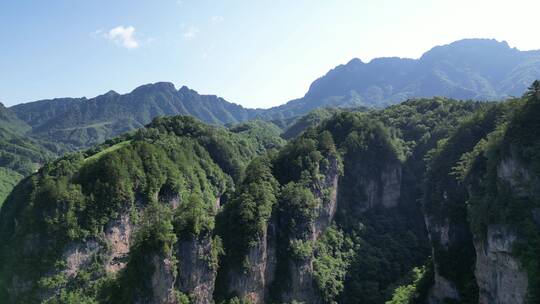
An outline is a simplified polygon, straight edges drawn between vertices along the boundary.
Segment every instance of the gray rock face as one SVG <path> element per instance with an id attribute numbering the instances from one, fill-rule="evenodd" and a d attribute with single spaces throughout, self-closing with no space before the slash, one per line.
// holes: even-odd
<path id="1" fill-rule="evenodd" d="M 488 227 L 487 236 L 486 240 L 475 240 L 474 244 L 476 249 L 476 265 L 475 274 L 479 288 L 479 303 L 491 303 L 496 304 L 509 303 L 525 303 L 528 283 L 527 275 L 518 262 L 512 255 L 512 246 L 518 236 L 506 226 L 498 225 L 492 225 Z"/>
<path id="2" fill-rule="evenodd" d="M 401 190 L 401 179 L 402 169 L 399 164 L 391 165 L 390 163 L 381 173 L 378 178 L 364 179 L 362 183 L 365 187 L 366 199 L 365 203 L 362 207 L 363 211 L 379 205 L 389 208 L 397 206 L 399 201 Z"/>
<path id="3" fill-rule="evenodd" d="M 289 290 L 282 295 L 282 299 L 284 303 L 290 303 L 294 301 L 305 303 L 319 304 L 323 302 L 314 286 L 313 275 L 313 257 L 300 261 L 290 261 L 289 266 L 291 270 L 291 283 L 289 287 Z"/>
<path id="4" fill-rule="evenodd" d="M 317 208 L 317 218 L 315 222 L 315 231 L 317 232 L 317 236 L 327 228 L 334 218 L 337 208 L 337 200 L 339 176 L 340 176 L 339 167 L 337 159 L 334 158 L 330 160 L 330 165 L 322 181 L 314 185 L 312 190 L 316 198 L 320 199 L 322 203 Z"/>
<path id="5" fill-rule="evenodd" d="M 315 221 L 307 227 L 305 234 L 296 238 L 299 240 L 315 242 L 330 224 L 334 218 L 337 207 L 337 203 L 338 183 L 340 174 L 338 160 L 336 159 L 329 159 L 330 164 L 322 180 L 312 186 L 312 191 L 315 197 L 320 202 L 317 208 L 317 215 Z M 289 266 L 291 278 L 291 283 L 288 290 L 282 296 L 282 301 L 286 303 L 294 301 L 317 304 L 323 302 L 318 292 L 315 287 L 313 275 L 313 256 L 302 260 L 289 260 Z"/>
<path id="6" fill-rule="evenodd" d="M 97 252 L 101 249 L 98 243 L 92 240 L 82 243 L 70 244 L 64 253 L 63 258 L 66 262 L 66 266 L 63 272 L 65 274 L 69 277 L 75 277 L 80 270 L 88 265 Z"/>
<path id="7" fill-rule="evenodd" d="M 175 273 L 175 269 L 174 264 L 170 257 L 165 257 L 158 255 L 152 257 L 151 261 L 152 265 L 153 263 L 154 271 L 151 278 L 152 294 L 152 298 L 150 300 L 150 304 L 172 304 L 176 303 L 174 291 L 174 286 L 176 278 Z"/>
<path id="8" fill-rule="evenodd" d="M 475 274 L 479 290 L 479 303 L 525 303 L 528 284 L 528 278 L 526 273 L 522 268 L 517 258 L 512 255 L 513 245 L 519 236 L 511 228 L 505 225 L 492 225 L 487 226 L 487 232 L 485 236 L 475 236 L 474 244 L 476 253 L 476 265 Z M 511 156 L 502 160 L 497 167 L 497 176 L 500 181 L 509 185 L 514 193 L 519 196 L 528 196 L 531 177 L 528 169 L 515 157 Z"/>
<path id="9" fill-rule="evenodd" d="M 508 183 L 512 188 L 515 193 L 521 196 L 527 195 L 527 189 L 531 180 L 530 174 L 526 168 L 514 157 L 510 157 L 502 160 L 499 164 L 497 168 L 497 177 L 501 180 Z"/>
<path id="10" fill-rule="evenodd" d="M 104 269 L 109 273 L 116 274 L 119 270 L 124 269 L 126 265 L 131 243 L 131 239 L 133 232 L 133 225 L 131 222 L 130 216 L 126 213 L 120 215 L 119 219 L 111 222 L 106 225 L 104 233 L 105 233 L 105 238 L 108 248 L 107 261 Z"/>
<path id="11" fill-rule="evenodd" d="M 276 264 L 276 248 L 273 237 L 274 233 L 274 223 L 270 222 L 257 243 L 255 247 L 250 248 L 249 252 L 246 258 L 247 262 L 247 268 L 234 270 L 228 274 L 229 290 L 239 295 L 239 298 L 246 299 L 255 304 L 264 303 L 265 299 L 268 295 L 268 288 L 273 280 Z"/>
<path id="12" fill-rule="evenodd" d="M 437 270 L 435 270 L 434 279 L 434 284 L 430 290 L 428 296 L 427 302 L 430 304 L 441 304 L 446 303 L 448 299 L 459 301 L 460 298 L 458 290 L 452 282 L 441 276 L 439 274 Z"/>
<path id="13" fill-rule="evenodd" d="M 193 301 L 192 303 L 201 304 L 213 303 L 213 295 L 217 271 L 210 260 L 212 253 L 212 241 L 210 236 L 202 236 L 196 239 L 180 241 L 177 245 L 178 271 L 178 276 L 176 284 L 180 291 L 191 296 Z"/>
<path id="14" fill-rule="evenodd" d="M 444 277 L 440 275 L 437 263 L 435 257 L 434 262 L 434 282 L 428 294 L 427 302 L 431 304 L 443 304 L 447 299 L 458 301 L 460 300 L 459 292 L 456 287 L 455 284 Z M 441 248 L 447 249 L 450 242 L 450 225 L 447 219 L 441 223 L 438 223 L 427 216 L 425 216 L 425 220 L 426 226 L 429 231 L 428 236 L 432 244 L 437 243 L 443 247 Z M 432 247 L 432 256 L 436 257 L 434 249 Z"/>
<path id="15" fill-rule="evenodd" d="M 381 177 L 382 188 L 381 195 L 381 202 L 384 207 L 389 208 L 397 206 L 400 197 L 401 189 L 401 180 L 402 170 L 401 166 L 391 166 L 386 170 L 382 172 Z"/>

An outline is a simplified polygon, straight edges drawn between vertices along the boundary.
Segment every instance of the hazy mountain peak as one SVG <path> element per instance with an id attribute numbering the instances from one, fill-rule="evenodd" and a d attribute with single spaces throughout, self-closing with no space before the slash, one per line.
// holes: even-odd
<path id="1" fill-rule="evenodd" d="M 100 95 L 99 95 L 94 98 L 109 98 L 113 97 L 120 96 L 120 94 L 113 90 L 109 90 L 107 93 Z"/>
<path id="2" fill-rule="evenodd" d="M 529 51 L 525 52 L 510 47 L 506 41 L 498 41 L 494 39 L 464 39 L 449 44 L 435 47 L 426 52 L 418 59 L 401 58 L 397 57 L 376 58 L 365 64 L 357 57 L 342 65 L 338 66 L 313 82 L 303 98 L 297 99 L 268 111 L 270 117 L 283 117 L 283 113 L 298 115 L 304 114 L 317 107 L 327 106 L 348 107 L 352 105 L 362 105 L 370 107 L 381 107 L 401 102 L 409 98 L 441 96 L 459 99 L 500 100 L 510 96 L 520 96 L 533 80 L 540 78 L 540 51 Z"/>
<path id="3" fill-rule="evenodd" d="M 198 92 L 197 91 L 192 89 L 185 85 L 183 85 L 178 91 L 179 93 L 186 94 L 198 94 Z"/>
<path id="4" fill-rule="evenodd" d="M 350 60 L 346 65 L 360 65 L 365 64 L 361 59 L 357 58 L 354 58 Z"/>
<path id="5" fill-rule="evenodd" d="M 159 91 L 165 91 L 176 92 L 176 89 L 173 83 L 169 82 L 155 82 L 157 83 L 153 83 L 142 85 L 134 89 L 131 93 L 134 94 L 145 93 Z"/>

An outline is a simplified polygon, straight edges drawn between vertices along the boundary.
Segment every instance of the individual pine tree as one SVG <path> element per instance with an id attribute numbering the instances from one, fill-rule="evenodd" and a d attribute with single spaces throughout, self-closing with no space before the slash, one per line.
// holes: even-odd
<path id="1" fill-rule="evenodd" d="M 527 97 L 540 101 L 540 82 L 539 80 L 535 80 L 532 85 L 528 88 L 528 90 L 526 94 Z"/>

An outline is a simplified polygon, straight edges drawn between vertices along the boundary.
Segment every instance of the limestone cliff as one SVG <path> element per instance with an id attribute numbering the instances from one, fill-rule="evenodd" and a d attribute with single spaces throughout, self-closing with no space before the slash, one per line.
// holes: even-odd
<path id="1" fill-rule="evenodd" d="M 526 303 L 526 296 L 528 285 L 528 280 L 527 275 L 516 258 L 512 253 L 513 246 L 517 236 L 515 232 L 503 225 L 489 225 L 487 232 L 487 236 L 485 240 L 479 239 L 475 239 L 476 261 L 475 275 L 479 289 L 479 303 L 486 304 L 490 303 L 497 304 L 501 304 L 506 303 L 511 304 Z"/>
<path id="2" fill-rule="evenodd" d="M 176 285 L 181 292 L 190 296 L 193 304 L 206 304 L 213 303 L 213 294 L 217 270 L 217 266 L 213 252 L 214 245 L 210 236 L 201 236 L 201 237 L 189 240 L 180 241 L 176 249 L 178 262 L 178 276 Z"/>
<path id="3" fill-rule="evenodd" d="M 311 186 L 311 191 L 317 201 L 314 220 L 310 222 L 300 223 L 296 230 L 296 232 L 289 236 L 289 243 L 299 242 L 305 244 L 313 244 L 330 224 L 333 221 L 337 206 L 338 183 L 340 175 L 339 160 L 336 158 L 330 158 L 328 167 L 321 178 Z M 314 270 L 313 265 L 314 256 L 312 251 L 308 256 L 292 258 L 285 262 L 287 266 L 290 283 L 285 288 L 280 298 L 285 303 L 296 301 L 315 304 L 323 302 L 315 285 L 313 275 Z"/>
<path id="4" fill-rule="evenodd" d="M 255 246 L 250 248 L 248 253 L 245 258 L 245 265 L 232 269 L 227 275 L 228 290 L 243 299 L 247 299 L 254 304 L 265 303 L 265 299 L 268 299 L 269 288 L 274 278 L 276 265 L 275 223 L 271 221 L 266 229 L 265 228 L 262 235 L 258 240 Z"/>

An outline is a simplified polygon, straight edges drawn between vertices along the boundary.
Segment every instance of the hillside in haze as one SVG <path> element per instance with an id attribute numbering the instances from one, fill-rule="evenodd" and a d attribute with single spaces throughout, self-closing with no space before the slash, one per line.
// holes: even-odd
<path id="1" fill-rule="evenodd" d="M 34 172 L 45 163 L 52 160 L 65 151 L 59 145 L 41 140 L 29 138 L 26 134 L 32 128 L 17 117 L 11 110 L 6 108 L 0 102 L 0 207 L 14 185 L 25 176 Z"/>
<path id="2" fill-rule="evenodd" d="M 316 107 L 329 106 L 349 107 L 354 106 L 382 107 L 401 102 L 409 98 L 440 96 L 465 100 L 469 99 L 482 100 L 499 100 L 512 96 L 520 96 L 530 83 L 540 77 L 540 51 L 520 51 L 514 48 L 510 48 L 506 42 L 484 39 L 466 39 L 442 46 L 435 47 L 417 59 L 395 58 L 378 58 L 366 63 L 356 58 L 344 65 L 340 65 L 312 83 L 305 96 L 268 110 L 264 113 L 274 118 L 287 117 L 303 114 Z"/>

